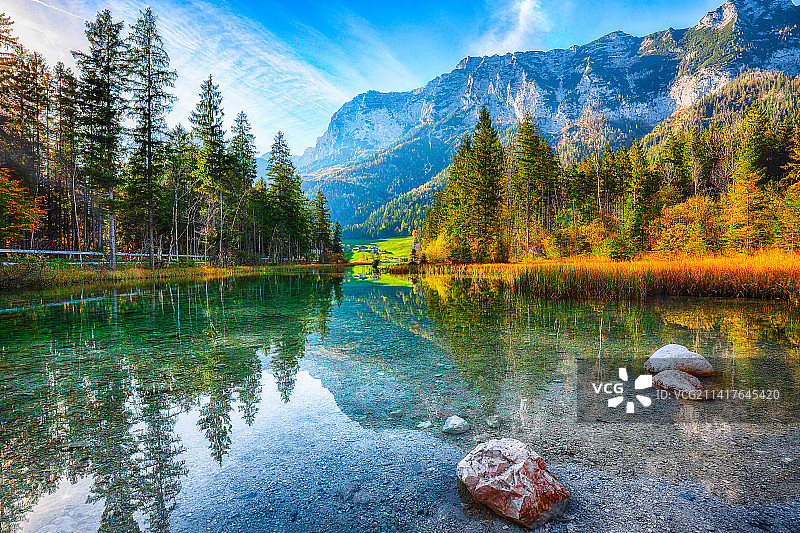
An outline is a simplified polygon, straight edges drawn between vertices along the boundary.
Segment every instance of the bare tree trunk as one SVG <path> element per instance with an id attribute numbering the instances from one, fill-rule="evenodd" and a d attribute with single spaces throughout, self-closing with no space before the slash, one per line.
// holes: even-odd
<path id="1" fill-rule="evenodd" d="M 148 230 L 149 252 L 149 262 L 150 270 L 154 270 L 155 266 L 154 246 L 153 225 L 153 210 L 151 206 L 148 210 Z"/>
<path id="2" fill-rule="evenodd" d="M 110 204 L 109 209 L 109 237 L 110 259 L 110 267 L 113 271 L 117 269 L 116 252 L 116 218 L 113 207 Z M 113 204 L 114 198 L 114 192 L 112 187 L 108 187 L 108 193 L 110 202 Z"/>

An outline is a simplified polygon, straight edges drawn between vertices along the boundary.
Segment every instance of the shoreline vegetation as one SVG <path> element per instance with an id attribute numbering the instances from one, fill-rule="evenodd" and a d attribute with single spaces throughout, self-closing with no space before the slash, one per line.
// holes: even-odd
<path id="1" fill-rule="evenodd" d="M 594 257 L 586 257 L 559 259 L 544 259 L 523 263 L 393 265 L 386 270 L 393 274 L 411 273 L 427 277 L 449 277 L 470 278 L 473 282 L 488 281 L 501 282 L 515 292 L 550 299 L 620 300 L 639 301 L 678 297 L 708 297 L 777 300 L 785 300 L 795 304 L 800 302 L 800 254 L 764 252 L 751 255 L 717 256 L 694 256 L 688 255 L 669 257 L 654 255 L 642 256 L 631 261 L 618 261 Z"/>
<path id="2" fill-rule="evenodd" d="M 306 263 L 254 266 L 230 266 L 178 265 L 153 270 L 136 266 L 112 270 L 98 264 L 87 263 L 82 268 L 76 265 L 65 266 L 34 256 L 15 263 L 0 266 L 0 294 L 20 290 L 41 290 L 61 287 L 101 285 L 120 285 L 141 282 L 180 281 L 199 281 L 242 276 L 277 274 L 340 272 L 349 267 L 367 264 L 362 262 L 321 264 L 315 263 Z"/>
<path id="3" fill-rule="evenodd" d="M 789 301 L 795 304 L 800 303 L 800 254 L 769 251 L 750 255 L 718 256 L 676 256 L 644 255 L 630 261 L 618 261 L 595 257 L 577 257 L 558 259 L 541 259 L 520 263 L 453 264 L 437 263 L 414 263 L 388 264 L 380 270 L 388 275 L 416 275 L 431 279 L 466 279 L 474 283 L 497 282 L 517 293 L 550 299 L 615 300 L 640 301 L 679 297 L 709 297 Z M 370 265 L 370 262 L 352 262 L 336 264 L 303 263 L 256 266 L 227 266 L 178 265 L 154 270 L 136 267 L 112 270 L 90 263 L 83 267 L 59 265 L 34 256 L 15 264 L 0 266 L 0 293 L 16 290 L 38 290 L 70 286 L 115 285 L 143 282 L 206 280 L 255 275 L 342 272 L 349 267 Z"/>

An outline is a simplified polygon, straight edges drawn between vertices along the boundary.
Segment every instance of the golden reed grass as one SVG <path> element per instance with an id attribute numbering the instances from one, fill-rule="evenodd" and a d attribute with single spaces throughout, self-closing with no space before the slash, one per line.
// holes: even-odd
<path id="1" fill-rule="evenodd" d="M 516 291 L 544 298 L 575 298 L 625 300 L 643 300 L 685 296 L 692 297 L 719 297 L 787 300 L 795 302 L 800 301 L 800 255 L 772 252 L 748 255 L 695 257 L 691 256 L 672 257 L 648 256 L 627 263 L 597 258 L 573 258 L 562 260 L 541 260 L 529 263 L 511 264 L 447 265 L 425 265 L 418 268 L 422 276 L 442 275 L 502 280 Z"/>

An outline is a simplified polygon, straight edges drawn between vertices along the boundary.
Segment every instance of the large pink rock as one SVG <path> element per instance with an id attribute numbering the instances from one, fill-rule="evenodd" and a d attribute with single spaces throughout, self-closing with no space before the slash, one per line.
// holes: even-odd
<path id="1" fill-rule="evenodd" d="M 677 370 L 701 377 L 713 376 L 713 367 L 702 355 L 691 351 L 683 345 L 673 344 L 669 344 L 659 349 L 650 356 L 644 365 L 645 371 L 654 375 L 666 370 Z"/>
<path id="2" fill-rule="evenodd" d="M 570 493 L 547 469 L 544 460 L 527 445 L 515 439 L 504 438 L 481 443 L 457 464 L 457 475 L 476 501 L 487 506 L 500 515 L 525 527 L 537 527 L 564 512 Z"/>

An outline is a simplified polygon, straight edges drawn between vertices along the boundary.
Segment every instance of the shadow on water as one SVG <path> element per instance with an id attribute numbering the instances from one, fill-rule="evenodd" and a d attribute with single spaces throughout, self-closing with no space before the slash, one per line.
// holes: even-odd
<path id="1" fill-rule="evenodd" d="M 264 382 L 274 383 L 281 408 L 291 410 L 300 371 L 306 371 L 334 396 L 337 409 L 364 428 L 375 430 L 424 428 L 438 438 L 466 449 L 493 436 L 512 436 L 529 442 L 550 462 L 575 463 L 625 476 L 644 474 L 697 480 L 711 492 L 734 502 L 752 497 L 783 499 L 800 497 L 798 398 L 800 380 L 800 310 L 782 303 L 702 300 L 647 303 L 541 301 L 514 294 L 498 282 L 440 278 L 377 284 L 338 275 L 308 274 L 161 286 L 69 296 L 56 301 L 14 301 L 0 319 L 0 533 L 16 531 L 29 511 L 64 480 L 91 479 L 89 502 L 102 506 L 99 531 L 170 531 L 171 514 L 190 470 L 186 452 L 188 435 L 177 421 L 187 415 L 204 438 L 209 459 L 222 468 L 233 444 L 251 429 L 260 412 L 280 409 L 262 399 Z M 718 402 L 679 404 L 662 419 L 635 424 L 580 423 L 576 411 L 577 365 L 602 360 L 604 372 L 624 365 L 639 373 L 646 356 L 665 343 L 678 342 L 710 357 L 718 371 L 713 384 L 730 388 L 779 387 L 785 395 L 767 411 L 736 404 L 737 420 Z M 454 413 L 470 421 L 470 432 L 460 436 L 444 435 L 439 428 Z"/>

